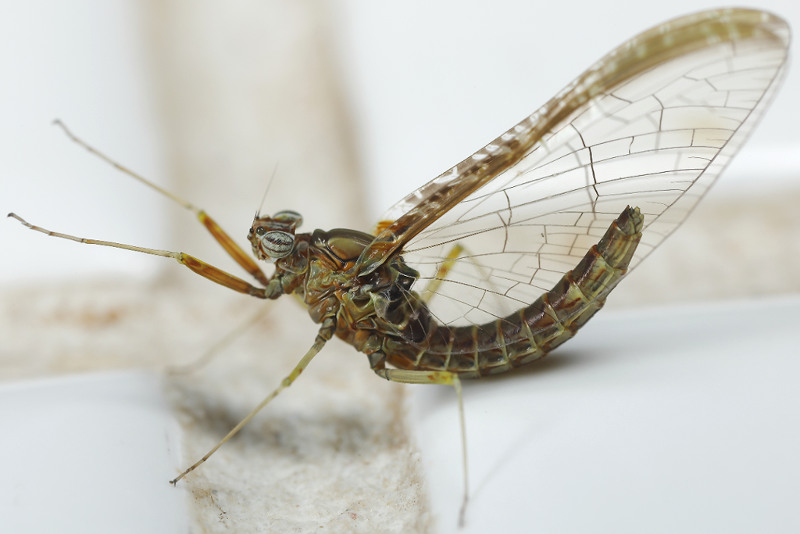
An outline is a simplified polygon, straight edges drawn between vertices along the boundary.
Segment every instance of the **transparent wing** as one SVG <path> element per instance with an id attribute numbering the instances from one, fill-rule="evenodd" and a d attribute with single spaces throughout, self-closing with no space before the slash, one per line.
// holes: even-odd
<path id="1" fill-rule="evenodd" d="M 766 13 L 747 10 L 709 11 L 676 19 L 641 34 L 607 55 L 540 109 L 481 150 L 397 203 L 386 215 L 387 224 L 378 226 L 377 238 L 362 256 L 365 272 L 397 252 L 422 275 L 414 288 L 423 295 L 437 319 L 448 325 L 483 324 L 528 305 L 570 271 L 627 205 L 639 206 L 645 218 L 642 241 L 631 264 L 632 269 L 681 224 L 744 141 L 777 86 L 787 58 L 789 30 L 785 21 Z"/>

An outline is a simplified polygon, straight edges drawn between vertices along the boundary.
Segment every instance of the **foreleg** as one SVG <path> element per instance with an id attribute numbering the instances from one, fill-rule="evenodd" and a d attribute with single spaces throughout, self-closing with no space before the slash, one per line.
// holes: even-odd
<path id="1" fill-rule="evenodd" d="M 196 217 L 206 228 L 213 237 L 237 263 L 259 282 L 264 285 L 268 284 L 268 279 L 253 258 L 247 253 L 203 210 L 180 197 L 170 192 L 120 164 L 93 147 L 75 135 L 61 121 L 57 120 L 53 123 L 61 128 L 71 140 L 95 156 L 108 163 L 123 173 L 167 197 L 184 208 L 194 213 Z"/>
<path id="2" fill-rule="evenodd" d="M 275 298 L 281 294 L 281 290 L 279 281 L 267 282 L 267 288 L 257 287 L 229 273 L 182 252 L 176 252 L 142 247 L 114 242 L 79 237 L 49 230 L 29 223 L 14 213 L 9 213 L 8 217 L 14 218 L 29 229 L 54 237 L 65 239 L 81 243 L 117 248 L 174 259 L 197 274 L 235 291 L 261 298 Z"/>

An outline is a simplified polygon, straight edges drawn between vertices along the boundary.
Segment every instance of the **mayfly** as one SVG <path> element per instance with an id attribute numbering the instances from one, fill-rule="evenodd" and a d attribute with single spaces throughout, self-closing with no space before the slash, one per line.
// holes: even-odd
<path id="1" fill-rule="evenodd" d="M 787 58 L 790 31 L 784 20 L 760 11 L 732 9 L 709 11 L 674 19 L 638 35 L 601 59 L 545 105 L 474 154 L 396 203 L 371 233 L 347 229 L 296 233 L 303 217 L 295 211 L 280 211 L 271 216 L 257 213 L 247 237 L 256 258 L 274 264 L 270 277 L 203 211 L 120 166 L 64 129 L 74 141 L 194 212 L 216 240 L 258 283 L 252 284 L 185 253 L 151 249 L 57 233 L 30 224 L 15 214 L 8 214 L 33 230 L 62 238 L 172 258 L 200 275 L 236 291 L 267 300 L 293 293 L 301 297 L 319 330 L 312 346 L 282 383 L 202 458 L 172 480 L 173 484 L 195 469 L 296 378 L 334 335 L 367 355 L 371 369 L 382 378 L 396 382 L 453 385 L 461 402 L 461 379 L 508 372 L 535 361 L 574 335 L 602 306 L 615 286 L 683 222 L 748 136 L 779 84 Z M 463 413 L 460 409 L 464 466 L 464 503 L 468 493 Z"/>

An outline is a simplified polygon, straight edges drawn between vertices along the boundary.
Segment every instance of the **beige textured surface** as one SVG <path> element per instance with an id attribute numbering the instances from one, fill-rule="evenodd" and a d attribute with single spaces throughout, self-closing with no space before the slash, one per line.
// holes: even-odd
<path id="1" fill-rule="evenodd" d="M 693 302 L 735 298 L 755 298 L 800 292 L 800 232 L 800 187 L 762 194 L 734 196 L 717 194 L 714 187 L 683 225 L 624 281 L 609 298 L 607 308 L 612 309 L 640 305 L 652 305 Z"/>
<path id="2" fill-rule="evenodd" d="M 370 226 L 359 218 L 360 199 L 346 125 L 325 55 L 325 34 L 313 2 L 266 3 L 260 12 L 255 2 L 240 11 L 227 9 L 224 17 L 211 5 L 150 2 L 155 89 L 169 145 L 165 150 L 179 191 L 205 207 L 238 237 L 249 222 L 265 183 L 277 162 L 280 170 L 270 195 L 281 203 L 268 203 L 266 211 L 288 208 L 303 210 L 308 227 Z M 148 284 L 119 280 L 87 280 L 2 290 L 0 313 L 0 380 L 110 369 L 146 368 L 159 370 L 196 359 L 208 346 L 261 307 L 269 310 L 264 319 L 203 369 L 187 375 L 168 375 L 166 387 L 185 432 L 185 463 L 193 462 L 237 422 L 288 372 L 313 341 L 316 329 L 302 309 L 286 298 L 267 305 L 207 284 L 175 266 L 165 266 L 163 281 Z M 360 354 L 334 340 L 295 385 L 186 482 L 197 532 L 429 532 L 434 527 L 427 510 L 417 451 L 407 437 L 402 395 L 406 388 L 377 380 Z M 716 198 L 713 190 L 691 219 L 610 297 L 608 308 L 800 292 L 800 209 L 800 189 L 758 198 Z M 175 209 L 174 245 L 226 267 L 230 265 L 184 212 Z"/>
<path id="3" fill-rule="evenodd" d="M 194 361 L 216 340 L 259 310 L 267 310 L 262 319 L 201 370 L 187 374 L 167 374 L 167 391 L 185 433 L 185 463 L 196 460 L 245 414 L 289 371 L 313 340 L 316 329 L 300 306 L 289 297 L 267 304 L 212 286 L 176 266 L 168 268 L 179 282 L 143 284 L 121 280 L 91 281 L 3 290 L 0 312 L 0 377 L 4 380 L 111 369 L 145 368 L 159 370 Z M 435 524 L 427 512 L 418 452 L 408 439 L 403 398 L 405 387 L 376 380 L 362 355 L 334 339 L 297 382 L 244 431 L 187 480 L 196 532 L 318 531 L 345 532 L 430 532 Z M 747 199 L 710 199 L 688 223 L 612 295 L 609 308 L 800 292 L 797 236 L 800 223 L 795 207 L 800 195 L 788 194 L 748 204 Z"/>
<path id="4" fill-rule="evenodd" d="M 304 228 L 345 226 L 365 228 L 347 123 L 330 66 L 329 48 L 318 2 L 251 2 L 214 4 L 181 1 L 142 3 L 142 17 L 152 72 L 152 93 L 159 109 L 170 188 L 208 210 L 240 243 L 271 174 L 278 169 L 263 211 L 298 209 L 305 215 Z M 123 280 L 86 280 L 7 290 L 2 296 L 0 380 L 109 369 L 154 368 L 195 360 L 203 351 L 259 308 L 271 310 L 270 315 L 204 369 L 190 375 L 167 376 L 166 388 L 185 432 L 184 464 L 192 464 L 258 403 L 287 374 L 312 343 L 317 329 L 290 297 L 268 305 L 209 284 L 164 261 L 161 282 L 149 284 Z M 289 391 L 187 481 L 195 532 L 311 532 L 424 532 L 430 529 L 417 455 L 404 430 L 402 388 L 376 379 L 362 356 L 334 340 Z M 164 229 L 165 240 L 159 246 L 187 251 L 237 274 L 242 274 L 187 213 L 170 205 L 173 226 Z"/>
<path id="5" fill-rule="evenodd" d="M 319 2 L 202 4 L 190 2 L 151 3 L 149 16 L 154 38 L 152 45 L 155 88 L 170 145 L 169 162 L 174 189 L 201 203 L 237 237 L 247 228 L 271 172 L 278 169 L 263 210 L 296 209 L 304 215 L 303 230 L 335 226 L 366 227 L 358 207 L 363 205 L 338 87 L 331 71 L 330 46 Z M 313 531 L 322 527 L 335 532 L 426 532 L 428 520 L 416 455 L 403 430 L 402 389 L 375 379 L 362 356 L 336 342 L 330 344 L 297 383 L 268 409 L 273 417 L 260 417 L 212 468 L 202 470 L 190 481 L 198 531 Z M 317 329 L 293 302 L 279 302 L 264 323 L 271 325 L 253 341 L 251 356 L 215 364 L 206 384 L 188 377 L 177 380 L 173 398 L 184 415 L 182 423 L 187 433 L 186 460 L 192 463 L 244 416 L 292 367 L 312 344 Z M 188 216 L 173 211 L 176 241 L 183 250 L 209 250 L 206 239 Z M 205 325 L 188 332 L 219 331 L 218 312 L 210 311 Z M 231 263 L 214 248 L 202 257 L 219 264 Z M 265 360 L 262 370 L 251 368 L 253 360 Z M 285 359 L 264 358 L 264 354 L 279 354 Z M 179 273 L 172 271 L 168 279 L 176 281 Z M 258 307 L 260 303 L 233 304 Z"/>
<path id="6" fill-rule="evenodd" d="M 334 340 L 290 389 L 182 485 L 192 503 L 195 532 L 309 532 L 324 528 L 330 532 L 425 532 L 428 527 L 417 453 L 406 437 L 401 386 L 375 379 L 363 356 Z M 316 330 L 303 310 L 290 299 L 275 303 L 268 314 L 205 367 L 187 374 L 173 374 L 168 367 L 192 362 L 221 335 L 242 322 L 265 304 L 215 287 L 188 289 L 184 286 L 114 282 L 77 282 L 59 287 L 50 286 L 3 291 L 0 312 L 0 377 L 5 380 L 114 369 L 148 369 L 165 372 L 165 389 L 184 431 L 186 465 L 201 456 L 285 376 L 312 341 Z M 165 480 L 178 473 L 164 473 Z"/>

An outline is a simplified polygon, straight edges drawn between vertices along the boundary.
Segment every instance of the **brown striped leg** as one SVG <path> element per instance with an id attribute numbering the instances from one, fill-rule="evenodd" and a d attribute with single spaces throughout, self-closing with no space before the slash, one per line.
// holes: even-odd
<path id="1" fill-rule="evenodd" d="M 209 216 L 203 211 L 187 201 L 168 191 L 118 163 L 93 147 L 75 135 L 61 122 L 57 120 L 53 123 L 61 128 L 71 140 L 95 156 L 108 163 L 123 173 L 169 198 L 184 208 L 194 213 L 197 218 L 206 228 L 214 238 L 236 262 L 260 283 L 264 285 L 268 285 L 268 279 L 253 258 L 247 253 Z"/>
<path id="2" fill-rule="evenodd" d="M 174 259 L 197 274 L 233 290 L 260 298 L 275 298 L 282 293 L 279 282 L 267 283 L 265 287 L 257 287 L 235 276 L 185 253 L 154 249 L 106 241 L 78 237 L 49 230 L 29 223 L 14 213 L 9 213 L 8 217 L 14 218 L 29 229 L 54 237 L 65 239 L 81 243 L 117 248 Z"/>

